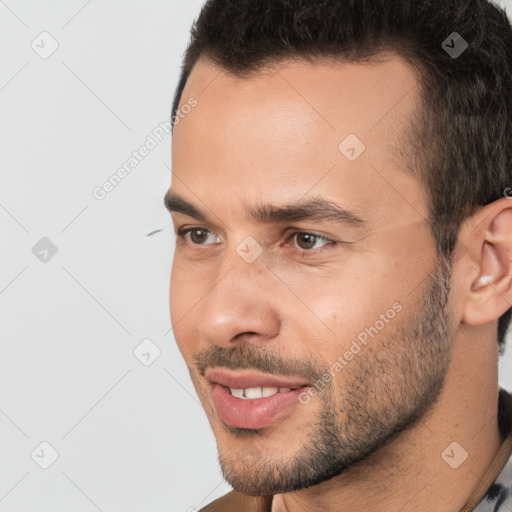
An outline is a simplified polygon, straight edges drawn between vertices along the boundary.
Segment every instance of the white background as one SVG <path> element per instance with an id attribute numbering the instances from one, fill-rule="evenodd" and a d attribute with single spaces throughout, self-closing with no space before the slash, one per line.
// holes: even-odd
<path id="1" fill-rule="evenodd" d="M 138 2 L 131 0 L 70 0 L 64 1 L 0 0 L 0 154 L 0 255 L 0 512 L 95 512 L 187 511 L 197 509 L 230 490 L 220 475 L 214 439 L 169 328 L 168 286 L 174 240 L 162 199 L 170 183 L 170 138 L 169 134 L 102 202 L 94 198 L 91 191 L 105 182 L 171 113 L 171 105 L 191 22 L 200 10 L 200 0 Z M 150 366 L 144 366 L 132 352 L 147 337 L 162 353 Z M 42 237 L 48 237 L 59 251 L 42 263 L 31 250 Z M 500 361 L 500 384 L 512 390 L 512 349 Z M 53 39 L 60 46 L 45 60 L 31 46 L 33 40 L 39 52 L 50 51 Z M 43 440 L 55 449 L 59 458 L 46 470 L 37 465 L 51 462 L 52 453 Z M 165 231 L 151 237 L 144 235 L 163 226 Z"/>

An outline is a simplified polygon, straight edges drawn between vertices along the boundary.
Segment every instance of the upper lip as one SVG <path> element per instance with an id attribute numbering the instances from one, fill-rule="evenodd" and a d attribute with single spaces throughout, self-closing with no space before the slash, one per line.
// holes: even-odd
<path id="1" fill-rule="evenodd" d="M 244 389 L 254 387 L 297 388 L 310 385 L 304 379 L 292 378 L 267 374 L 260 374 L 246 371 L 240 372 L 235 372 L 219 368 L 208 370 L 205 375 L 208 381 L 212 383 L 217 383 L 235 389 Z"/>

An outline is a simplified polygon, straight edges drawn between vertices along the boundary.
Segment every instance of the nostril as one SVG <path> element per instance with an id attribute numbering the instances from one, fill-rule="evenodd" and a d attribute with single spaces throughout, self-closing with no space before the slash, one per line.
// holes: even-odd
<path id="1" fill-rule="evenodd" d="M 240 338 L 246 336 L 252 336 L 257 335 L 260 333 L 250 331 L 252 332 L 245 332 L 237 334 L 233 339 L 234 340 L 238 341 L 239 339 Z"/>

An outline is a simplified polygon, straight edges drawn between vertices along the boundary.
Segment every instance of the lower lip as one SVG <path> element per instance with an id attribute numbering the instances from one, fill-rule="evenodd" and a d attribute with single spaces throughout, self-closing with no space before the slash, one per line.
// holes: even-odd
<path id="1" fill-rule="evenodd" d="M 252 429 L 264 428 L 270 424 L 282 414 L 286 410 L 298 402 L 299 395 L 309 388 L 306 386 L 281 393 L 280 392 L 272 396 L 255 399 L 244 399 L 233 396 L 228 388 L 216 383 L 211 384 L 212 397 L 215 405 L 221 419 L 227 424 L 233 427 Z"/>

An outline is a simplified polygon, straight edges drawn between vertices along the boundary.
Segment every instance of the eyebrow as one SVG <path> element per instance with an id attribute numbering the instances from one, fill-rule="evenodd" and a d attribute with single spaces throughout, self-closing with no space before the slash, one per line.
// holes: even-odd
<path id="1" fill-rule="evenodd" d="M 353 227 L 361 227 L 365 225 L 365 221 L 354 213 L 322 197 L 312 197 L 290 204 L 277 206 L 273 205 L 259 205 L 250 209 L 246 209 L 246 218 L 251 221 L 259 223 L 289 222 L 308 221 L 316 222 L 321 221 L 331 221 Z M 164 198 L 164 204 L 168 211 L 183 214 L 207 223 L 207 215 L 198 208 L 174 192 L 168 191 Z"/>

